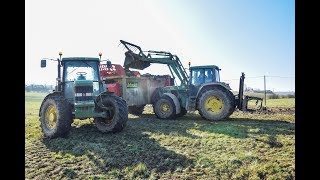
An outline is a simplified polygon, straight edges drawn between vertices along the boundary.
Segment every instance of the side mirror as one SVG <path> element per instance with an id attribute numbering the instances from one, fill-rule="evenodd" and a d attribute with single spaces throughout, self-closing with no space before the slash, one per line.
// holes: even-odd
<path id="1" fill-rule="evenodd" d="M 41 68 L 47 67 L 46 66 L 46 60 L 41 60 Z"/>
<path id="2" fill-rule="evenodd" d="M 108 60 L 106 66 L 107 64 L 107 68 L 111 68 L 112 66 L 111 61 Z"/>

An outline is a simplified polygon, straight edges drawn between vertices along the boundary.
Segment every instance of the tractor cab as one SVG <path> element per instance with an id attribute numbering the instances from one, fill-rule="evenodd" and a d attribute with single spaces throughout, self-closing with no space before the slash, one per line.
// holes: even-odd
<path id="1" fill-rule="evenodd" d="M 65 58 L 62 58 L 63 74 L 63 81 L 66 82 L 73 82 L 77 80 L 86 80 L 99 81 L 99 68 L 98 70 L 100 60 L 97 58 L 76 57 L 75 57 L 69 57 Z"/>
<path id="2" fill-rule="evenodd" d="M 211 65 L 209 66 L 196 66 L 190 67 L 190 81 L 189 81 L 191 85 L 198 86 L 206 83 L 219 82 L 220 82 L 219 70 L 220 70 L 217 66 Z"/>
<path id="3" fill-rule="evenodd" d="M 189 63 L 190 76 L 189 83 L 189 96 L 192 97 L 196 97 L 199 92 L 202 88 L 203 87 L 211 84 L 220 84 L 220 77 L 219 72 L 220 70 L 218 66 L 213 65 L 197 66 L 192 66 L 191 68 Z"/>
<path id="4" fill-rule="evenodd" d="M 79 100 L 93 100 L 93 98 L 99 95 L 103 90 L 101 82 L 100 84 L 99 68 L 100 58 L 74 57 L 67 57 L 62 59 L 61 63 L 63 67 L 62 89 L 64 93 L 66 98 L 71 102 L 75 102 L 75 103 Z"/>

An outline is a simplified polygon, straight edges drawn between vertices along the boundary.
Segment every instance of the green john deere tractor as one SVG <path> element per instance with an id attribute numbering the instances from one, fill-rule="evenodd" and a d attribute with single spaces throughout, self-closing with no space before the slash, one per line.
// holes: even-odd
<path id="1" fill-rule="evenodd" d="M 98 129 L 102 132 L 118 132 L 124 129 L 125 126 L 128 119 L 128 110 L 126 101 L 110 92 L 105 91 L 103 87 L 103 83 L 100 79 L 99 68 L 99 64 L 101 60 L 101 53 L 99 54 L 100 58 L 84 57 L 69 57 L 61 58 L 62 54 L 60 51 L 60 58 L 57 58 L 58 66 L 58 70 L 57 85 L 54 91 L 45 97 L 41 105 L 39 113 L 42 131 L 46 137 L 53 138 L 66 135 L 70 130 L 73 119 L 81 119 L 94 118 L 94 121 Z M 46 58 L 41 61 L 41 67 L 46 67 Z M 62 69 L 62 79 L 61 76 L 61 67 Z"/>
<path id="2" fill-rule="evenodd" d="M 130 68 L 143 70 L 148 67 L 153 63 L 167 65 L 175 82 L 176 77 L 180 81 L 180 85 L 160 87 L 156 89 L 156 92 L 152 98 L 152 103 L 156 116 L 161 119 L 166 119 L 178 117 L 185 115 L 189 111 L 193 111 L 198 110 L 200 115 L 204 118 L 210 120 L 220 120 L 229 117 L 234 112 L 236 108 L 243 111 L 248 111 L 261 109 L 262 105 L 262 98 L 249 96 L 245 96 L 243 93 L 244 81 L 245 76 L 243 72 L 240 78 L 239 93 L 235 95 L 232 92 L 230 87 L 227 83 L 221 82 L 219 74 L 220 68 L 214 65 L 197 66 L 189 67 L 190 74 L 188 74 L 177 56 L 165 51 L 144 51 L 137 45 L 121 40 L 120 41 L 126 49 L 124 66 L 127 71 Z M 256 100 L 256 109 L 248 109 L 248 103 L 251 100 Z M 259 101 L 261 105 L 257 105 Z"/>

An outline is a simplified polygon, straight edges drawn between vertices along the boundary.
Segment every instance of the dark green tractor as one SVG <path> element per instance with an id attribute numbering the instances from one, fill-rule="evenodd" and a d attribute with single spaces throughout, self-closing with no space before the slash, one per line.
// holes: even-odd
<path id="1" fill-rule="evenodd" d="M 170 86 L 159 88 L 158 91 L 159 95 L 157 99 L 154 104 L 154 110 L 157 116 L 162 119 L 178 117 L 185 115 L 189 111 L 193 111 L 198 110 L 199 114 L 204 118 L 210 120 L 220 120 L 225 118 L 231 115 L 234 111 L 237 106 L 237 101 L 236 96 L 232 93 L 229 85 L 220 81 L 219 71 L 219 67 L 214 65 L 209 65 L 207 66 L 194 66 L 189 68 L 190 74 L 188 81 L 186 81 L 179 86 Z"/>
<path id="2" fill-rule="evenodd" d="M 46 137 L 53 138 L 66 135 L 70 130 L 73 119 L 81 119 L 94 118 L 94 121 L 98 129 L 102 132 L 118 132 L 124 129 L 125 126 L 128 119 L 128 110 L 126 102 L 122 98 L 117 96 L 110 92 L 107 92 L 103 86 L 103 82 L 100 80 L 99 67 L 101 57 L 100 53 L 100 58 L 80 57 L 71 57 L 61 58 L 62 53 L 59 53 L 60 57 L 56 60 L 58 63 L 58 70 L 57 85 L 54 91 L 45 97 L 41 105 L 39 113 L 42 131 Z M 46 67 L 46 58 L 41 61 L 41 67 Z M 62 78 L 61 75 L 61 68 L 62 70 Z"/>
<path id="3" fill-rule="evenodd" d="M 260 109 L 262 105 L 262 99 L 257 97 L 244 96 L 243 92 L 244 80 L 244 73 L 241 74 L 240 80 L 239 93 L 236 95 L 233 94 L 230 87 L 227 83 L 220 82 L 219 67 L 214 65 L 201 66 L 197 66 L 189 67 L 190 74 L 188 74 L 177 56 L 165 51 L 144 51 L 137 45 L 121 40 L 120 41 L 126 49 L 124 66 L 127 70 L 130 68 L 142 70 L 150 66 L 152 63 L 163 64 L 167 65 L 174 81 L 178 79 L 181 85 L 161 87 L 157 89 L 152 98 L 152 102 L 156 116 L 159 118 L 164 119 L 179 117 L 184 115 L 189 111 L 193 111 L 198 110 L 200 115 L 205 119 L 214 120 L 220 120 L 229 117 L 234 111 L 237 108 L 244 111 L 249 111 L 253 109 L 248 109 L 248 100 L 256 100 L 256 105 L 260 100 L 260 106 L 256 106 Z M 147 56 L 144 52 L 148 52 Z"/>

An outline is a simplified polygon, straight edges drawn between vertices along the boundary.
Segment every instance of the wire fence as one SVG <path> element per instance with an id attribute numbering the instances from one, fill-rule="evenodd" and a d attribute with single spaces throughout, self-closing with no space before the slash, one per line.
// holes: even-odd
<path id="1" fill-rule="evenodd" d="M 262 98 L 264 102 L 263 105 L 266 109 L 267 105 L 267 99 L 289 98 L 295 97 L 295 77 L 285 76 L 248 76 L 250 77 L 245 77 L 244 86 L 244 94 L 249 96 L 251 95 Z M 224 82 L 229 83 L 230 87 L 236 92 L 240 89 L 239 88 L 240 79 L 229 79 L 225 80 L 221 81 Z"/>
<path id="2" fill-rule="evenodd" d="M 294 94 L 295 90 L 295 77 L 285 76 L 247 76 L 249 77 L 245 77 L 244 84 L 244 89 L 248 91 L 262 92 L 266 91 L 269 95 L 270 93 L 281 94 Z M 233 79 L 225 79 L 227 80 L 222 79 L 223 82 L 229 83 L 232 89 L 236 91 L 238 91 L 239 85 L 239 78 L 235 78 Z"/>

